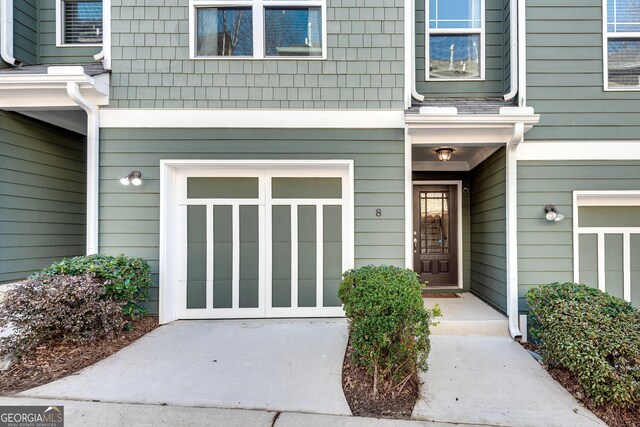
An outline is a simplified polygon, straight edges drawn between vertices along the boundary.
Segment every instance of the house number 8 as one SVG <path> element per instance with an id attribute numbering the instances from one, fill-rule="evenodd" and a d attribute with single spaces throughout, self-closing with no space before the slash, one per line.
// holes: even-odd
<path id="1" fill-rule="evenodd" d="M 380 217 L 382 216 L 382 212 L 380 208 L 378 208 L 375 213 L 376 217 Z"/>

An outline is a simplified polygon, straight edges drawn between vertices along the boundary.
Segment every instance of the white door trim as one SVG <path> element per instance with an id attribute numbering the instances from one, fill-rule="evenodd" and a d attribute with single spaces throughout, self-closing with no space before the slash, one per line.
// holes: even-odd
<path id="1" fill-rule="evenodd" d="M 183 293 L 178 290 L 177 281 L 186 275 L 184 258 L 186 254 L 178 249 L 187 237 L 181 231 L 181 224 L 186 224 L 186 216 L 178 206 L 179 202 L 188 202 L 179 199 L 184 192 L 180 187 L 180 177 L 186 173 L 190 176 L 218 174 L 227 176 L 240 174 L 244 176 L 251 171 L 259 174 L 270 169 L 267 174 L 274 172 L 278 176 L 296 176 L 300 177 L 337 176 L 343 177 L 342 199 L 338 201 L 342 204 L 343 244 L 342 269 L 346 270 L 354 267 L 354 160 L 181 160 L 160 160 L 160 215 L 159 292 L 159 320 L 162 324 L 181 318 L 206 317 L 208 310 L 189 310 L 192 314 L 187 315 L 182 308 L 186 306 Z M 317 309 L 302 309 L 280 308 L 267 310 L 267 316 L 288 317 L 302 317 L 315 315 L 330 316 L 344 316 L 342 307 L 335 308 L 325 307 L 321 313 Z M 290 200 L 284 199 L 285 203 L 293 202 L 297 205 L 310 204 L 329 204 L 338 200 Z M 268 238 L 261 245 L 261 253 L 267 253 L 264 263 L 266 276 L 270 273 L 268 247 L 264 246 Z M 245 309 L 239 309 L 228 317 L 243 317 Z M 233 205 L 240 200 L 218 199 L 218 201 Z M 265 202 L 268 195 L 261 191 L 258 198 Z M 255 309 L 246 309 L 252 311 L 245 314 L 250 317 L 255 317 Z M 264 223 L 260 235 L 265 237 L 267 228 Z M 267 277 L 261 277 L 261 282 L 267 287 Z M 256 200 L 252 200 L 247 204 L 254 204 Z M 190 205 L 195 200 L 189 199 Z M 225 317 L 218 314 L 214 317 Z M 269 307 L 263 303 L 261 307 Z"/>

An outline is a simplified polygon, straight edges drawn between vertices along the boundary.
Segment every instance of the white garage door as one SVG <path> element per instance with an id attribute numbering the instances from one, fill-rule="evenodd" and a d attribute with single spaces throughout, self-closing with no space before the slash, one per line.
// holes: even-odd
<path id="1" fill-rule="evenodd" d="M 352 210 L 350 166 L 310 163 L 305 165 L 285 163 L 276 166 L 254 165 L 250 167 L 206 167 L 181 170 L 176 174 L 175 227 L 176 238 L 175 259 L 177 263 L 176 276 L 177 318 L 231 318 L 340 316 L 344 315 L 337 293 L 341 273 L 352 265 Z"/>

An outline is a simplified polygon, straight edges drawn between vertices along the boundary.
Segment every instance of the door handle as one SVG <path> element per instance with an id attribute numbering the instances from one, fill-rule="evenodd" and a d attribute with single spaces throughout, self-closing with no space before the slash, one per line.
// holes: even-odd
<path id="1" fill-rule="evenodd" d="M 417 242 L 418 244 L 417 238 L 414 238 L 413 241 L 413 247 L 414 253 L 417 253 Z"/>

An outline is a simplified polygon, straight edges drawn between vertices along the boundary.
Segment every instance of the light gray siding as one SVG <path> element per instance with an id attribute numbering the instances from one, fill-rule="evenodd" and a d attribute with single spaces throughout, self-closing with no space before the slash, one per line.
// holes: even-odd
<path id="1" fill-rule="evenodd" d="M 519 284 L 520 310 L 526 310 L 524 295 L 529 288 L 544 283 L 573 281 L 573 243 L 572 239 L 573 191 L 580 190 L 636 190 L 640 188 L 640 161 L 558 161 L 554 162 L 526 161 L 518 163 L 518 232 Z M 556 222 L 547 221 L 544 216 L 544 206 L 550 203 L 554 204 L 565 217 L 564 221 Z"/>
<path id="2" fill-rule="evenodd" d="M 101 47 L 56 47 L 56 19 L 55 0 L 50 0 L 44 1 L 40 0 L 38 2 L 38 22 L 39 64 L 74 64 L 91 63 L 96 62 L 92 57 L 101 50 Z"/>
<path id="3" fill-rule="evenodd" d="M 63 257 L 84 254 L 85 234 L 85 146 L 84 137 L 14 113 L 0 112 L 0 282 L 21 279 Z"/>
<path id="4" fill-rule="evenodd" d="M 328 60 L 243 60 L 221 59 L 189 60 L 188 0 L 157 0 L 151 3 L 143 0 L 112 0 L 112 23 L 113 64 L 111 106 L 117 108 L 308 108 L 403 109 L 403 63 L 404 47 L 403 2 L 398 0 L 355 1 L 327 0 L 327 34 Z"/>
<path id="5" fill-rule="evenodd" d="M 38 25 L 38 7 L 35 0 L 21 0 L 14 3 L 14 56 L 22 62 L 30 65 L 38 63 L 38 35 L 37 31 Z"/>
<path id="6" fill-rule="evenodd" d="M 159 231 L 159 160 L 164 159 L 353 159 L 355 163 L 355 261 L 357 266 L 368 264 L 390 264 L 404 266 L 404 176 L 403 159 L 404 135 L 402 130 L 353 130 L 193 129 L 101 129 L 100 212 L 100 252 L 112 254 L 122 253 L 150 260 L 157 284 Z M 119 179 L 134 168 L 143 173 L 143 184 L 139 187 L 120 185 Z M 157 310 L 157 287 L 151 293 L 151 311 Z M 383 212 L 381 217 L 375 216 L 378 208 Z"/>
<path id="7" fill-rule="evenodd" d="M 506 293 L 507 289 L 506 274 L 506 210 L 505 149 L 502 148 L 474 169 L 471 174 L 471 292 L 503 312 L 506 312 Z"/>
<path id="8" fill-rule="evenodd" d="M 560 140 L 581 139 L 637 139 L 640 134 L 640 122 L 637 117 L 640 112 L 640 91 L 603 92 L 602 13 L 602 0 L 529 0 L 527 4 L 527 83 L 528 103 L 541 117 L 540 123 L 527 133 L 526 140 L 556 139 Z"/>
<path id="9" fill-rule="evenodd" d="M 425 0 L 416 0 L 416 88 L 418 92 L 429 98 L 448 97 L 500 97 L 504 92 L 505 73 L 508 77 L 508 65 L 505 71 L 505 55 L 508 62 L 508 53 L 505 54 L 505 43 L 508 50 L 508 38 L 505 40 L 505 35 L 509 37 L 503 26 L 508 25 L 508 6 L 502 1 L 485 1 L 486 27 L 485 54 L 486 72 L 484 81 L 457 81 L 453 82 L 439 81 L 425 81 L 425 36 L 426 32 L 425 19 Z"/>

